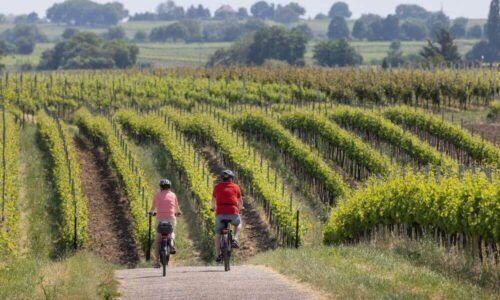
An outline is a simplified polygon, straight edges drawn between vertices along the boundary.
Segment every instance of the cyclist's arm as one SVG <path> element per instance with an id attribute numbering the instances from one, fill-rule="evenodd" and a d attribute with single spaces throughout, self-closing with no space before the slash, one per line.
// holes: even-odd
<path id="1" fill-rule="evenodd" d="M 156 212 L 156 208 L 154 199 L 153 199 L 151 208 L 150 209 L 150 213 L 152 213 Z"/>
<path id="2" fill-rule="evenodd" d="M 238 209 L 241 210 L 243 209 L 243 197 L 240 190 L 239 189 L 238 195 L 239 193 L 238 205 Z"/>
<path id="3" fill-rule="evenodd" d="M 212 209 L 215 211 L 217 207 L 216 200 L 216 199 L 214 196 L 212 199 Z"/>
<path id="4" fill-rule="evenodd" d="M 175 208 L 176 214 L 181 214 L 181 212 L 179 204 L 177 197 L 176 196 L 175 204 Z"/>

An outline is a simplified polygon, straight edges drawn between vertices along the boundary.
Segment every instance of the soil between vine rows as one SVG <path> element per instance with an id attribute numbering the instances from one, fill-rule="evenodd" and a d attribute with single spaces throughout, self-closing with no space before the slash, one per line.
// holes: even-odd
<path id="1" fill-rule="evenodd" d="M 88 229 L 90 241 L 90 251 L 107 261 L 114 264 L 126 265 L 133 268 L 139 261 L 139 256 L 136 244 L 133 237 L 133 221 L 128 208 L 128 201 L 119 190 L 119 185 L 116 178 L 112 173 L 103 150 L 96 146 L 91 144 L 85 137 L 77 136 L 75 139 L 76 157 L 80 167 L 80 177 L 83 193 L 87 201 L 88 215 L 89 220 L 88 225 Z"/>

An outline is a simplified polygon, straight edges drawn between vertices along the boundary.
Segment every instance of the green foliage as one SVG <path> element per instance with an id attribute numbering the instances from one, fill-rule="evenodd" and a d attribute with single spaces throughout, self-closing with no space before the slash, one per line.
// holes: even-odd
<path id="1" fill-rule="evenodd" d="M 352 12 L 351 12 L 347 3 L 343 2 L 335 2 L 330 9 L 329 14 L 328 14 L 330 18 L 340 17 L 343 18 L 349 18 L 352 16 Z"/>
<path id="2" fill-rule="evenodd" d="M 233 122 L 233 127 L 242 131 L 253 134 L 262 134 L 276 147 L 285 153 L 299 165 L 310 178 L 314 178 L 315 182 L 320 183 L 327 192 L 323 198 L 328 200 L 329 203 L 334 203 L 336 198 L 343 196 L 349 189 L 340 175 L 336 173 L 326 164 L 322 158 L 318 157 L 314 154 L 299 140 L 295 137 L 275 120 L 264 115 L 255 112 L 236 117 Z"/>
<path id="3" fill-rule="evenodd" d="M 160 118 L 152 116 L 141 116 L 132 111 L 123 110 L 116 114 L 116 120 L 125 128 L 136 134 L 149 138 L 159 143 L 166 152 L 178 170 L 186 179 L 185 183 L 188 190 L 190 190 L 194 198 L 199 202 L 200 217 L 205 225 L 206 234 L 213 237 L 214 216 L 211 210 L 212 191 L 210 186 L 208 186 L 206 176 L 210 182 L 214 182 L 214 178 L 210 175 L 205 161 L 203 164 L 196 164 L 195 151 L 186 151 L 185 147 L 175 137 L 180 135 L 174 128 L 165 124 Z M 185 144 L 189 145 L 189 141 Z"/>
<path id="4" fill-rule="evenodd" d="M 317 43 L 314 48 L 314 55 L 313 57 L 319 65 L 331 67 L 336 66 L 340 67 L 357 65 L 362 63 L 362 56 L 345 40 L 338 41 L 325 41 Z"/>
<path id="5" fill-rule="evenodd" d="M 411 134 L 403 131 L 403 129 L 395 125 L 391 122 L 374 113 L 360 109 L 343 107 L 339 107 L 330 113 L 329 117 L 341 125 L 354 127 L 376 136 L 390 144 L 400 148 L 405 153 L 417 161 L 421 165 L 427 165 L 427 164 L 444 166 L 451 165 L 456 165 L 456 163 L 445 157 L 440 153 L 429 145 L 420 141 L 418 138 Z"/>
<path id="6" fill-rule="evenodd" d="M 93 117 L 86 109 L 81 109 L 75 113 L 75 122 L 87 135 L 96 139 L 104 146 L 109 157 L 110 163 L 122 186 L 129 203 L 130 212 L 134 220 L 134 234 L 135 239 L 142 247 L 142 249 L 146 249 L 148 238 L 148 223 L 147 212 L 150 206 L 148 204 L 153 196 L 146 183 L 142 169 L 136 165 L 137 174 L 131 167 L 127 155 L 122 149 L 119 141 L 115 134 L 115 130 L 110 122 L 105 117 Z M 130 156 L 137 162 L 137 159 L 131 154 Z M 141 189 L 144 189 L 144 195 L 141 195 Z"/>
<path id="7" fill-rule="evenodd" d="M 497 55 L 500 53 L 500 0 L 492 0 L 490 6 L 488 21 L 486 25 L 486 35 L 487 33 L 489 43 L 494 50 L 496 51 Z"/>
<path id="8" fill-rule="evenodd" d="M 274 170 L 270 170 L 269 178 L 261 165 L 257 163 L 250 154 L 250 148 L 246 149 L 240 148 L 237 138 L 227 130 L 219 123 L 215 122 L 211 116 L 201 114 L 189 115 L 181 115 L 178 111 L 168 108 L 166 108 L 161 111 L 166 114 L 170 120 L 180 127 L 181 131 L 189 134 L 195 136 L 208 139 L 215 146 L 216 146 L 233 165 L 240 177 L 246 177 L 250 181 L 254 193 L 263 198 L 268 204 L 273 217 L 282 229 L 286 231 L 293 240 L 295 236 L 294 220 L 295 210 L 291 209 L 287 201 L 280 200 L 277 196 L 277 188 L 284 182 L 272 182 L 272 177 L 276 178 Z M 305 227 L 302 227 L 299 235 L 303 235 Z"/>
<path id="9" fill-rule="evenodd" d="M 489 120 L 492 122 L 499 122 L 500 120 L 500 100 L 494 100 L 496 101 L 492 101 L 489 106 L 488 120 Z"/>
<path id="10" fill-rule="evenodd" d="M 427 62 L 435 64 L 443 62 L 454 63 L 460 62 L 461 60 L 460 54 L 458 52 L 458 47 L 454 42 L 453 38 L 447 30 L 441 29 L 437 34 L 436 42 L 439 46 L 430 40 L 428 41 L 428 45 L 423 48 L 420 54 Z"/>
<path id="11" fill-rule="evenodd" d="M 423 111 L 417 111 L 408 107 L 393 107 L 384 109 L 383 114 L 394 123 L 417 128 L 454 145 L 458 149 L 464 150 L 471 158 L 477 161 L 491 165 L 496 168 L 500 168 L 500 150 L 493 145 L 484 141 L 478 136 L 473 136 L 467 131 L 462 129 L 458 126 L 444 121 Z"/>
<path id="12" fill-rule="evenodd" d="M 366 144 L 359 138 L 343 129 L 339 126 L 331 122 L 326 118 L 320 115 L 302 112 L 288 113 L 280 115 L 280 120 L 283 125 L 292 130 L 298 129 L 318 135 L 329 144 L 345 152 L 347 156 L 358 164 L 366 167 L 369 172 L 373 174 L 384 174 L 388 172 L 390 168 L 390 161 Z"/>
<path id="13" fill-rule="evenodd" d="M 58 214 L 58 223 L 59 245 L 62 250 L 67 250 L 72 249 L 74 238 L 74 225 L 75 207 L 77 215 L 77 246 L 81 247 L 87 244 L 88 238 L 87 226 L 88 220 L 88 214 L 87 207 L 82 192 L 79 174 L 80 170 L 75 157 L 73 141 L 65 125 L 61 125 L 68 151 L 68 161 L 65 153 L 63 140 L 60 135 L 56 121 L 43 112 L 39 112 L 36 117 L 40 135 L 47 151 L 51 159 L 51 172 L 59 201 Z M 74 196 L 72 193 L 72 187 L 70 183 L 71 178 L 74 183 Z M 69 172 L 68 163 L 71 167 L 71 175 Z"/>
<path id="14" fill-rule="evenodd" d="M 189 36 L 189 31 L 187 27 L 183 24 L 179 22 L 165 26 L 157 27 L 152 30 L 149 37 L 149 40 L 155 42 L 165 42 L 170 40 L 176 42 L 180 40 L 186 40 Z"/>
<path id="15" fill-rule="evenodd" d="M 4 140 L 0 135 L 0 153 L 5 152 L 5 170 L 0 166 L 0 179 L 5 177 L 5 214 L 3 223 L 0 219 L 0 258 L 13 254 L 16 255 L 19 253 L 19 221 L 18 198 L 19 189 L 17 180 L 18 170 L 18 153 L 19 155 L 18 130 L 17 125 L 14 121 L 11 113 L 6 113 L 6 132 L 5 149 L 3 149 Z M 0 120 L 0 134 L 3 130 L 3 121 Z M 1 196 L 1 189 L 0 192 L 0 201 L 2 201 Z"/>
<path id="16" fill-rule="evenodd" d="M 261 65 L 268 59 L 274 59 L 287 61 L 291 65 L 301 64 L 306 50 L 307 38 L 300 32 L 294 29 L 290 30 L 283 27 L 273 26 L 272 27 L 260 29 L 255 33 L 253 42 L 249 48 L 248 61 L 250 64 Z"/>
<path id="17" fill-rule="evenodd" d="M 329 25 L 328 32 L 327 36 L 331 39 L 338 40 L 345 39 L 349 38 L 349 29 L 347 25 L 347 23 L 344 18 L 340 17 L 334 17 L 331 21 Z"/>
<path id="18" fill-rule="evenodd" d="M 124 18 L 128 16 L 128 12 L 121 3 L 116 2 L 101 4 L 88 0 L 66 0 L 66 1 L 52 5 L 46 12 L 47 19 L 54 23 L 64 23 L 69 25 L 84 26 L 104 26 L 115 25 Z"/>
<path id="19" fill-rule="evenodd" d="M 324 242 L 328 244 L 341 242 L 359 237 L 381 224 L 385 225 L 404 224 L 411 226 L 417 225 L 431 233 L 435 229 L 439 229 L 449 234 L 462 233 L 467 236 L 467 241 L 471 238 L 481 238 L 486 241 L 498 243 L 500 239 L 500 221 L 497 217 L 500 213 L 500 202 L 498 198 L 500 191 L 500 182 L 497 176 L 490 183 L 483 173 L 475 174 L 466 173 L 461 181 L 456 175 L 449 175 L 438 179 L 431 174 L 427 177 L 423 174 L 409 172 L 404 176 L 397 174 L 381 180 L 374 179 L 365 186 L 352 194 L 333 211 L 328 224 L 324 230 Z"/>
<path id="20" fill-rule="evenodd" d="M 56 44 L 53 49 L 43 52 L 38 68 L 42 70 L 63 69 L 88 69 L 119 68 L 127 68 L 133 66 L 136 62 L 139 51 L 138 47 L 121 40 L 116 40 L 105 42 L 98 35 L 88 32 L 77 33 L 67 40 L 62 41 Z"/>

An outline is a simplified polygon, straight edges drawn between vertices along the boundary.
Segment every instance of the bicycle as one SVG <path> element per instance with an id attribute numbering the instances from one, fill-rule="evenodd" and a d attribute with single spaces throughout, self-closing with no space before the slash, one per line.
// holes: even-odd
<path id="1" fill-rule="evenodd" d="M 166 268 L 169 262 L 172 249 L 172 235 L 174 227 L 171 222 L 165 221 L 159 221 L 157 228 L 157 232 L 161 235 L 160 252 L 160 262 L 162 266 L 163 276 L 164 278 L 166 275 Z M 157 215 L 154 213 L 150 214 L 150 218 Z M 181 216 L 178 213 L 177 216 Z"/>
<path id="2" fill-rule="evenodd" d="M 223 219 L 223 220 L 219 221 L 224 224 L 224 228 L 221 230 L 220 241 L 220 248 L 223 260 L 225 272 L 230 271 L 230 262 L 232 250 L 232 246 L 231 246 L 233 242 L 232 232 L 230 228 L 231 220 L 227 220 Z"/>

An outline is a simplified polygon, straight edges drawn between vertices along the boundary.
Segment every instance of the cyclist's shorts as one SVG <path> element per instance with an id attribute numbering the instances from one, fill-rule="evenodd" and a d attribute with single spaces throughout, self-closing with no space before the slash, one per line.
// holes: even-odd
<path id="1" fill-rule="evenodd" d="M 223 220 L 231 220 L 231 224 L 235 226 L 238 226 L 241 222 L 241 220 L 240 215 L 226 215 L 222 214 L 224 215 L 218 215 L 216 216 L 215 227 L 215 231 L 217 234 L 221 232 L 224 228 L 224 224 L 220 221 Z"/>

